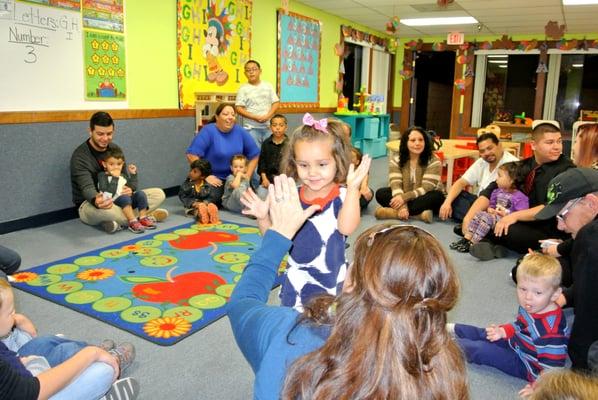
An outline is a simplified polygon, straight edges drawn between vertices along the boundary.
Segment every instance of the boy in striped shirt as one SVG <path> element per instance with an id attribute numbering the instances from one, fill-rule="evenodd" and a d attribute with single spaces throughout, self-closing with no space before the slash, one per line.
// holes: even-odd
<path id="1" fill-rule="evenodd" d="M 530 384 L 521 390 L 520 395 L 530 394 L 533 384 L 543 370 L 565 366 L 567 354 L 567 344 L 570 331 L 560 306 L 555 301 L 561 295 L 561 264 L 553 257 L 537 253 L 533 253 L 526 256 L 517 269 L 517 295 L 519 306 L 516 322 L 500 325 L 491 325 L 485 329 L 467 325 L 458 324 L 454 325 L 454 332 L 458 342 L 466 356 L 468 362 L 491 366 L 513 376 L 527 380 Z"/>

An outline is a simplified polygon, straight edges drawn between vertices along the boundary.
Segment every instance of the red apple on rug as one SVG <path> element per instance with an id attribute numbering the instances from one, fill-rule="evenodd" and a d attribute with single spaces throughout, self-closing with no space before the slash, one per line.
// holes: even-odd
<path id="1" fill-rule="evenodd" d="M 189 235 L 182 235 L 178 238 L 168 242 L 172 247 L 181 250 L 192 250 L 207 247 L 219 242 L 233 242 L 239 239 L 239 235 L 224 232 L 212 231 L 202 231 L 195 234 Z"/>
<path id="2" fill-rule="evenodd" d="M 134 296 L 144 301 L 158 303 L 171 303 L 181 305 L 188 305 L 188 299 L 196 295 L 203 294 L 211 294 L 215 293 L 216 288 L 227 283 L 221 276 L 208 272 L 194 272 L 186 273 L 173 277 L 169 274 L 175 269 L 173 268 L 166 273 L 167 281 L 143 283 L 135 285 L 131 291 Z"/>

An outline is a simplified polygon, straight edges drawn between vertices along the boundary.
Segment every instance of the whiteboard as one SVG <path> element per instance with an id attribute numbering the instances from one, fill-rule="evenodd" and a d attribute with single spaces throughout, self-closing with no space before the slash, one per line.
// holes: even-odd
<path id="1" fill-rule="evenodd" d="M 126 101 L 85 101 L 82 27 L 81 12 L 12 0 L 0 0 L 0 111 L 76 110 L 105 108 L 116 109 L 129 107 Z"/>

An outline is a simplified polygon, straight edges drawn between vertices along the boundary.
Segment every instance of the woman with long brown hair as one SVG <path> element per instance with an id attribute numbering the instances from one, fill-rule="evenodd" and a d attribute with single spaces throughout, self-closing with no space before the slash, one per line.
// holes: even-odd
<path id="1" fill-rule="evenodd" d="M 307 305 L 303 314 L 286 307 L 267 306 L 266 302 L 280 263 L 292 243 L 291 239 L 307 218 L 319 208 L 315 205 L 302 210 L 294 181 L 284 175 L 276 177 L 268 198 L 272 227 L 266 232 L 261 248 L 252 256 L 230 300 L 228 314 L 237 343 L 256 374 L 254 399 L 468 399 L 464 362 L 460 350 L 445 329 L 446 313 L 456 304 L 459 288 L 456 272 L 440 244 L 432 235 L 417 227 L 406 225 L 377 225 L 363 232 L 356 241 L 354 262 L 349 269 L 342 293 L 337 297 L 318 297 Z"/>
<path id="2" fill-rule="evenodd" d="M 575 137 L 575 141 L 573 145 L 572 158 L 577 167 L 586 167 L 596 169 L 598 169 L 598 123 L 590 123 L 584 122 L 577 126 L 574 125 L 573 129 L 578 131 Z"/>

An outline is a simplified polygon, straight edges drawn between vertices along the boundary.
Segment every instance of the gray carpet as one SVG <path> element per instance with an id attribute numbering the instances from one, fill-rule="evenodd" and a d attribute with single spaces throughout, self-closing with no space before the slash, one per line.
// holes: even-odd
<path id="1" fill-rule="evenodd" d="M 16 295 L 17 311 L 29 316 L 42 334 L 62 333 L 69 337 L 85 340 L 91 343 L 98 343 L 105 338 L 112 338 L 117 341 L 131 341 L 137 346 L 137 360 L 127 373 L 141 382 L 141 399 L 251 399 L 253 374 L 234 342 L 227 319 L 222 319 L 173 346 L 161 347 L 94 319 L 17 290 Z M 449 316 L 449 320 L 484 326 L 491 323 L 502 323 L 514 320 L 517 307 L 515 288 L 507 276 L 515 260 L 514 253 L 510 258 L 478 263 L 473 257 L 448 250 L 448 245 L 455 240 L 451 223 L 436 222 L 426 226 L 446 247 L 459 272 L 461 281 L 461 295 L 459 303 Z M 95 228 L 86 226 L 77 219 L 40 228 L 20 231 L 0 236 L 0 243 L 17 251 L 23 256 L 22 270 L 37 265 L 123 241 L 135 237 L 133 233 L 126 231 L 108 235 Z M 470 365 L 468 371 L 471 399 L 514 399 L 526 382 L 505 375 L 491 368 Z M 159 226 L 159 230 L 189 222 L 184 216 L 178 198 L 168 198 L 163 206 L 171 211 L 171 217 Z M 387 158 L 374 160 L 370 179 L 372 188 L 387 185 Z M 377 205 L 375 199 L 370 205 L 357 231 L 350 239 L 351 243 L 364 229 L 376 223 L 373 214 Z M 221 218 L 231 221 L 254 224 L 252 220 L 223 211 Z M 422 222 L 413 223 L 424 226 Z"/>

